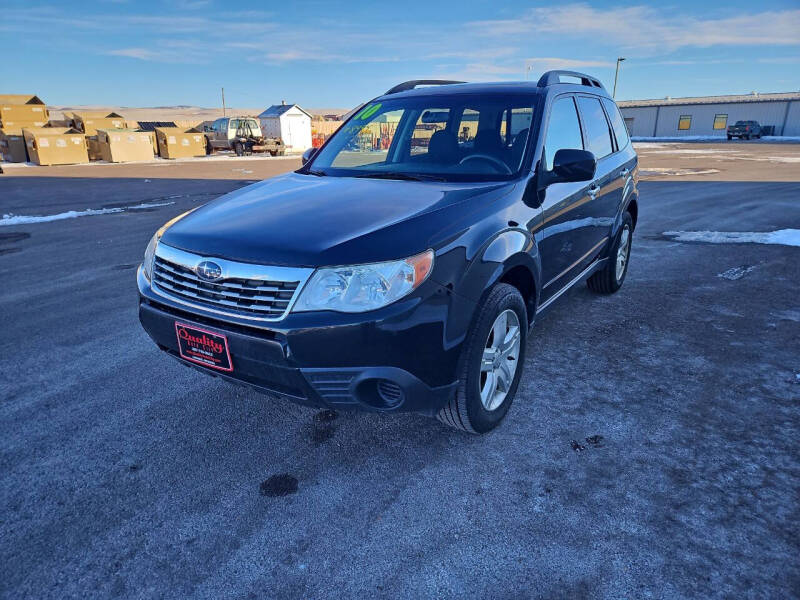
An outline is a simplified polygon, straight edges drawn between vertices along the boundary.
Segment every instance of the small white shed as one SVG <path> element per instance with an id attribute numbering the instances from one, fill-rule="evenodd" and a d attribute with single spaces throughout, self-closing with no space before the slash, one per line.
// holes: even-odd
<path id="1" fill-rule="evenodd" d="M 263 135 L 267 137 L 280 137 L 283 141 L 288 152 L 302 152 L 312 147 L 311 124 L 311 115 L 295 104 L 283 104 L 270 106 L 258 116 Z"/>

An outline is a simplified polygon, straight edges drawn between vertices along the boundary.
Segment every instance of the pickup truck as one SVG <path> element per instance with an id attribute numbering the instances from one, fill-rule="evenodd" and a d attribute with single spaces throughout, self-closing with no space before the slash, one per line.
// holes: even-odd
<path id="1" fill-rule="evenodd" d="M 236 116 L 234 117 L 226 117 L 215 120 L 211 126 L 204 131 L 206 139 L 206 153 L 211 154 L 216 150 L 234 150 L 237 156 L 259 152 L 268 152 L 273 156 L 285 154 L 285 146 L 280 138 L 264 138 L 259 123 L 254 117 Z"/>
<path id="2" fill-rule="evenodd" d="M 762 133 L 760 124 L 756 121 L 749 120 L 745 122 L 741 120 L 727 127 L 727 139 L 730 140 L 735 137 L 748 140 L 752 138 L 761 138 Z"/>

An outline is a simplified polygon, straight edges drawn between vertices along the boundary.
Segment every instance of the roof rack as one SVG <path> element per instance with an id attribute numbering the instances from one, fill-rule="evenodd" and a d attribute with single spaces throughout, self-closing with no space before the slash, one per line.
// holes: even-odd
<path id="1" fill-rule="evenodd" d="M 592 87 L 596 87 L 605 90 L 604 86 L 600 82 L 599 80 L 586 74 L 578 72 L 562 70 L 552 70 L 544 73 L 537 82 L 538 87 L 546 87 L 550 85 L 570 82 L 562 82 L 560 77 L 565 76 L 579 79 L 582 85 Z"/>
<path id="2" fill-rule="evenodd" d="M 464 81 L 442 80 L 410 80 L 397 85 L 388 90 L 384 95 L 388 95 L 414 89 L 417 87 L 424 85 L 445 85 L 466 83 Z"/>

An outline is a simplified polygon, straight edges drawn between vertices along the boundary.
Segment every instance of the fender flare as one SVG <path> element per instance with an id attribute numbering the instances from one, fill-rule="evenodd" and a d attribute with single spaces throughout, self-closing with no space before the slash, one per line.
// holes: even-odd
<path id="1" fill-rule="evenodd" d="M 521 228 L 504 230 L 486 242 L 476 254 L 464 273 L 464 281 L 476 277 L 482 283 L 474 288 L 474 294 L 476 301 L 480 298 L 509 272 L 518 267 L 524 267 L 530 275 L 533 283 L 533 292 L 528 300 L 529 315 L 535 314 L 535 308 L 539 302 L 541 271 L 538 248 L 534 236 L 528 231 Z"/>

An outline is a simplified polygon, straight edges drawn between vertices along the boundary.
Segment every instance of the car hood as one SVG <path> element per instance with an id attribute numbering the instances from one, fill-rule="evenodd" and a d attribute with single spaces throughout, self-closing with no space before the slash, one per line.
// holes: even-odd
<path id="1" fill-rule="evenodd" d="M 464 206 L 465 202 L 485 203 L 504 195 L 514 187 L 513 183 L 442 183 L 317 176 L 290 173 L 249 186 L 223 196 L 192 212 L 167 229 L 161 239 L 162 243 L 203 256 L 266 264 L 309 267 L 372 262 L 410 256 L 429 247 L 434 236 L 469 212 Z"/>

